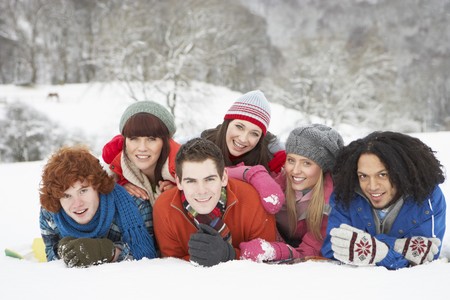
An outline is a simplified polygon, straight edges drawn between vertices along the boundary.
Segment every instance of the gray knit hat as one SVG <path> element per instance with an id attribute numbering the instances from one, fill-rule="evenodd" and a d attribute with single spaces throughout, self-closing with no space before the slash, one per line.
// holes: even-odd
<path id="1" fill-rule="evenodd" d="M 324 172 L 331 171 L 334 166 L 339 150 L 343 148 L 344 144 L 342 137 L 336 130 L 327 126 L 319 124 L 313 124 L 294 129 L 290 134 L 286 142 L 286 153 L 291 153 L 303 156 L 309 158 L 319 165 Z"/>
<path id="2" fill-rule="evenodd" d="M 161 120 L 165 125 L 168 129 L 170 136 L 173 136 L 176 131 L 176 127 L 175 123 L 174 118 L 170 112 L 163 106 L 155 102 L 151 101 L 139 101 L 134 103 L 127 107 L 121 118 L 119 127 L 119 131 L 122 133 L 124 127 L 129 118 L 138 113 L 144 112 L 153 115 Z"/>

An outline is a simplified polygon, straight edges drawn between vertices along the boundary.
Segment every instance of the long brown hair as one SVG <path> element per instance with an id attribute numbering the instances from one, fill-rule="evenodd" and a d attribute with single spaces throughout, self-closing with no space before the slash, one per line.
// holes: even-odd
<path id="1" fill-rule="evenodd" d="M 325 204 L 324 179 L 324 175 L 322 171 L 317 181 L 312 190 L 312 195 L 311 199 L 308 204 L 306 221 L 308 229 L 313 235 L 317 240 L 322 240 L 321 230 L 323 215 L 323 211 Z M 290 176 L 286 176 L 286 192 L 285 190 L 287 212 L 288 218 L 288 226 L 290 235 L 293 236 L 297 228 L 297 223 L 296 198 L 295 191 L 292 187 Z"/>
<path id="2" fill-rule="evenodd" d="M 276 136 L 269 132 L 266 133 L 266 135 L 261 137 L 258 142 L 252 150 L 248 152 L 243 155 L 231 160 L 229 151 L 226 142 L 226 133 L 230 123 L 230 122 L 234 120 L 224 120 L 224 122 L 213 129 L 206 130 L 202 132 L 201 137 L 209 140 L 216 144 L 221 150 L 224 157 L 226 167 L 227 166 L 233 166 L 243 162 L 246 166 L 263 165 L 269 171 L 268 164 L 271 158 L 270 155 L 269 145 L 272 141 L 276 140 Z"/>
<path id="3" fill-rule="evenodd" d="M 168 157 L 170 152 L 170 142 L 169 144 L 170 134 L 168 129 L 165 125 L 160 119 L 153 115 L 148 113 L 137 113 L 128 119 L 122 131 L 122 135 L 126 138 L 139 137 L 152 137 L 161 138 L 163 142 L 163 146 L 155 168 L 155 179 L 156 183 L 163 179 L 162 176 L 162 168 Z M 126 139 L 124 139 L 123 150 L 123 154 L 127 155 L 126 154 Z"/>

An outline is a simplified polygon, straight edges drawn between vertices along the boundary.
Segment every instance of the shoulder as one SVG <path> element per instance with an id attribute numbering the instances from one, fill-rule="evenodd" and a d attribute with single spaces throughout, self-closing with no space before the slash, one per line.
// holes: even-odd
<path id="1" fill-rule="evenodd" d="M 259 203 L 259 195 L 256 189 L 251 185 L 243 181 L 237 179 L 231 178 L 229 178 L 227 188 L 228 192 L 231 192 L 237 199 L 241 199 L 245 198 L 247 202 L 251 202 L 255 201 L 255 202 Z"/>
<path id="2" fill-rule="evenodd" d="M 446 209 L 446 202 L 445 197 L 439 185 L 437 185 L 434 189 L 430 196 L 427 200 L 426 202 L 431 202 L 430 207 L 433 210 L 439 210 Z"/>
<path id="3" fill-rule="evenodd" d="M 40 218 L 43 219 L 53 219 L 55 214 L 47 210 L 41 206 L 40 211 Z"/>
<path id="4" fill-rule="evenodd" d="M 221 127 L 221 124 L 219 124 L 216 128 L 212 128 L 204 130 L 200 135 L 201 138 L 204 138 L 209 140 L 213 140 L 218 131 Z"/>
<path id="5" fill-rule="evenodd" d="M 178 142 L 171 138 L 170 140 L 169 138 L 170 151 L 172 152 L 176 152 L 174 153 L 178 152 L 179 149 L 181 145 Z"/>
<path id="6" fill-rule="evenodd" d="M 268 141 L 268 148 L 271 153 L 274 154 L 282 150 L 285 150 L 285 146 L 284 144 L 277 136 L 270 132 L 267 132 L 266 137 L 265 137 Z"/>
<path id="7" fill-rule="evenodd" d="M 156 200 L 154 205 L 153 208 L 154 211 L 159 210 L 157 211 L 166 210 L 171 206 L 172 201 L 173 202 L 177 203 L 180 202 L 181 204 L 181 199 L 180 192 L 177 187 L 174 187 L 161 193 Z"/>

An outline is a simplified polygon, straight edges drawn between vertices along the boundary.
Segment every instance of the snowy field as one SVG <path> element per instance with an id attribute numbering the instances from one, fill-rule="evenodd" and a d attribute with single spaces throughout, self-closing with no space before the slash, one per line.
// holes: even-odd
<path id="1" fill-rule="evenodd" d="M 157 297 L 191 299 L 206 297 L 214 299 L 227 299 L 236 297 L 240 299 L 302 298 L 317 299 L 377 299 L 381 297 L 408 299 L 449 299 L 448 283 L 450 279 L 450 235 L 447 229 L 440 259 L 427 265 L 394 271 L 389 271 L 383 268 L 365 267 L 357 268 L 317 262 L 310 262 L 294 265 L 275 265 L 259 264 L 247 261 L 232 261 L 209 268 L 195 267 L 187 262 L 171 258 L 135 261 L 104 265 L 83 269 L 67 269 L 62 261 L 45 263 L 17 260 L 0 254 L 0 299 L 44 299 L 48 298 L 75 299 L 153 299 Z M 103 144 L 118 132 L 118 122 L 123 111 L 132 101 L 118 85 L 93 85 L 40 86 L 36 88 L 20 88 L 12 86 L 0 86 L 0 112 L 5 102 L 21 101 L 35 107 L 68 130 L 81 129 L 88 136 L 91 147 L 98 154 Z M 44 161 L 22 163 L 0 164 L 0 202 L 1 206 L 0 229 L 0 251 L 7 247 L 23 250 L 30 246 L 33 239 L 40 236 L 38 219 L 39 211 L 38 187 Z M 220 123 L 224 114 L 231 104 L 241 94 L 224 88 L 201 84 L 197 84 L 191 93 L 183 95 L 186 103 L 180 105 L 176 111 L 178 129 L 175 139 L 182 141 Z M 301 114 L 272 104 L 272 122 L 269 129 L 284 141 L 291 129 L 303 123 Z M 437 152 L 437 156 L 448 172 L 450 168 L 450 132 L 415 134 Z M 342 134 L 347 143 L 352 139 L 367 134 L 361 130 L 342 125 L 336 127 Z M 49 92 L 57 92 L 60 97 L 60 103 L 45 99 Z M 450 200 L 450 184 L 448 180 L 441 186 L 446 196 Z M 162 95 L 156 95 L 151 99 L 164 104 Z"/>

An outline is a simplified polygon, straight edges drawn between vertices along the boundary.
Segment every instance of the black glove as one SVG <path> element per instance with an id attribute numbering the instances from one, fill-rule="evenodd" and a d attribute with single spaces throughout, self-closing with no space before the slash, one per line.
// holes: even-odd
<path id="1" fill-rule="evenodd" d="M 67 245 L 67 243 L 77 238 L 71 237 L 64 237 L 54 246 L 54 250 L 58 255 L 61 260 L 62 258 L 62 254 L 64 250 Z"/>
<path id="2" fill-rule="evenodd" d="M 86 238 L 81 238 L 77 239 L 66 237 L 61 240 L 58 244 L 58 254 L 68 267 L 86 267 L 112 261 L 115 251 L 115 246 L 111 240 L 104 238 L 100 239 Z"/>
<path id="3" fill-rule="evenodd" d="M 232 245 L 224 240 L 218 231 L 207 225 L 203 224 L 199 224 L 199 231 L 191 236 L 188 244 L 191 263 L 193 262 L 202 266 L 208 266 L 208 267 L 219 264 L 221 262 L 226 262 L 235 258 L 235 251 Z"/>

